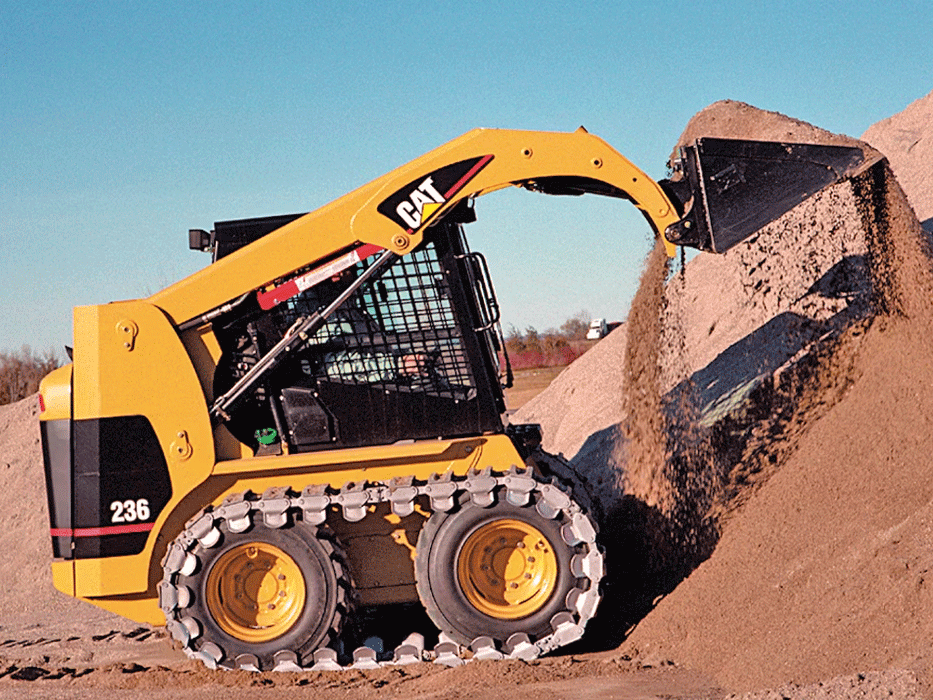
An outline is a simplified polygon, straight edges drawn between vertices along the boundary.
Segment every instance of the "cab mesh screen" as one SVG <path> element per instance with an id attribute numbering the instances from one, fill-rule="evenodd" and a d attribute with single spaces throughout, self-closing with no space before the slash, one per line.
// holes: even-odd
<path id="1" fill-rule="evenodd" d="M 307 348 L 299 354 L 302 372 L 311 377 L 346 383 L 379 385 L 391 390 L 419 392 L 458 399 L 468 398 L 475 392 L 475 381 L 463 347 L 463 342 L 444 272 L 433 243 L 428 243 L 421 249 L 398 259 L 367 283 L 329 316 L 324 327 L 308 340 Z M 295 320 L 328 304 L 369 266 L 371 259 L 366 259 L 333 280 L 323 282 L 280 305 L 272 312 L 283 335 Z"/>

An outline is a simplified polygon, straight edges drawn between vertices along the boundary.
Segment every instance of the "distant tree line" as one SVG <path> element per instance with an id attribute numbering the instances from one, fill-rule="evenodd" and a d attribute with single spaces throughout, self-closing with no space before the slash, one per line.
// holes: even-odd
<path id="1" fill-rule="evenodd" d="M 31 395 L 38 391 L 39 383 L 44 376 L 61 365 L 59 359 L 53 352 L 47 351 L 42 354 L 37 354 L 25 345 L 20 351 L 14 352 L 0 351 L 0 406 L 18 401 Z"/>
<path id="2" fill-rule="evenodd" d="M 568 365 L 585 352 L 593 343 L 585 341 L 591 318 L 586 312 L 581 312 L 563 323 L 559 329 L 549 329 L 541 333 L 533 327 L 526 328 L 523 332 L 511 325 L 505 337 L 506 349 L 514 369 L 528 369 L 540 367 L 552 367 Z"/>

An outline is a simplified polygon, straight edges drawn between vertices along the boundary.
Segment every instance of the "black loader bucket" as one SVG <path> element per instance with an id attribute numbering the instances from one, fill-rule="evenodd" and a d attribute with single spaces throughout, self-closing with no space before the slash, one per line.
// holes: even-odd
<path id="1" fill-rule="evenodd" d="M 719 254 L 739 243 L 822 189 L 863 171 L 879 159 L 868 161 L 860 148 L 856 147 L 709 138 L 702 138 L 681 150 L 681 160 L 676 164 L 674 178 L 661 183 L 684 207 L 683 219 L 666 229 L 665 236 L 673 243 Z"/>

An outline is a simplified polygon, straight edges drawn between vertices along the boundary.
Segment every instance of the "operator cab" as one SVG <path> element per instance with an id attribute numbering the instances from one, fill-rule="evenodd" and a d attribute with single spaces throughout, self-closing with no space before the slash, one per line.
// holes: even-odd
<path id="1" fill-rule="evenodd" d="M 483 256 L 468 250 L 461 222 L 471 220 L 472 210 L 465 206 L 426 229 L 422 244 L 408 255 L 395 258 L 346 299 L 306 341 L 257 385 L 233 410 L 226 425 L 238 439 L 260 453 L 286 449 L 296 452 L 392 443 L 402 440 L 447 438 L 503 431 L 504 379 L 509 375 L 494 293 Z M 331 304 L 375 263 L 369 257 L 264 311 L 254 296 L 214 321 L 213 327 L 223 353 L 214 376 L 214 396 L 224 394 L 285 336 L 297 321 Z M 208 247 L 215 261 L 298 217 L 286 216 L 216 223 Z"/>

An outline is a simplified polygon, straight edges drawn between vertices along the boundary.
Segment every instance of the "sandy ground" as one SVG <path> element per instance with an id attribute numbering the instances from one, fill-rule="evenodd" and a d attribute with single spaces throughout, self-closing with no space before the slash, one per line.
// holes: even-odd
<path id="1" fill-rule="evenodd" d="M 0 570 L 0 697 L 84 698 L 118 689 L 124 697 L 212 697 L 232 691 L 239 697 L 320 697 L 493 698 L 704 698 L 885 698 L 933 697 L 933 580 L 933 485 L 926 466 L 933 447 L 933 363 L 927 350 L 933 323 L 930 259 L 916 213 L 933 211 L 933 194 L 909 187 L 906 198 L 897 183 L 928 183 L 912 173 L 921 161 L 903 155 L 930 144 L 933 94 L 866 132 L 865 138 L 889 157 L 893 170 L 832 187 L 724 256 L 699 256 L 671 274 L 662 256 L 652 255 L 626 325 L 605 338 L 517 413 L 515 419 L 543 423 L 548 448 L 569 457 L 599 497 L 611 567 L 603 605 L 584 642 L 561 655 L 529 662 L 474 662 L 453 670 L 428 664 L 341 673 L 257 674 L 205 670 L 173 650 L 164 631 L 133 624 L 57 593 L 50 583 L 48 541 L 35 398 L 0 408 L 0 545 L 7 554 Z M 698 113 L 684 133 L 853 143 L 793 119 L 725 101 Z"/>

